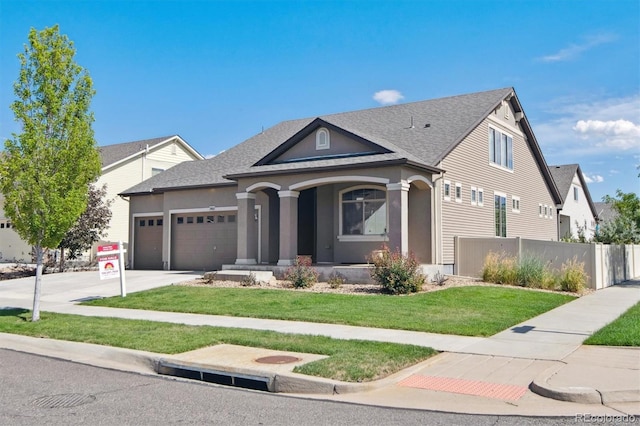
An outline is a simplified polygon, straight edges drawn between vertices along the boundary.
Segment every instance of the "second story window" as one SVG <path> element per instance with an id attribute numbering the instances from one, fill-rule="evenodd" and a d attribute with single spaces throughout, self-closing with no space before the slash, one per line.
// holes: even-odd
<path id="1" fill-rule="evenodd" d="M 511 136 L 505 133 L 503 133 L 492 127 L 489 127 L 489 149 L 490 163 L 506 169 L 513 170 L 513 140 Z"/>

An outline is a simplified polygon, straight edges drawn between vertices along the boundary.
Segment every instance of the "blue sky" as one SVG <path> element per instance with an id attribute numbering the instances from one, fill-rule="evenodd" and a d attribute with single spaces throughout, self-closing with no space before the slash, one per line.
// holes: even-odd
<path id="1" fill-rule="evenodd" d="M 97 93 L 91 106 L 95 114 L 94 130 L 99 146 L 178 133 L 203 155 L 214 155 L 283 120 L 372 107 L 397 102 L 408 102 L 514 86 L 549 165 L 579 163 L 587 178 L 594 202 L 619 188 L 626 192 L 640 192 L 637 166 L 640 162 L 640 3 L 636 0 L 600 1 L 590 0 L 428 1 L 106 1 L 54 1 L 0 0 L 0 137 L 4 140 L 19 129 L 9 108 L 19 67 L 16 55 L 23 50 L 30 27 L 40 29 L 56 24 L 76 44 L 76 61 L 90 72 Z"/>

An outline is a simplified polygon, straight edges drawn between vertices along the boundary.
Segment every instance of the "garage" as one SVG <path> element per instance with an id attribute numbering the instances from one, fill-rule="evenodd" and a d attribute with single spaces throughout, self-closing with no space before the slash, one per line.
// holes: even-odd
<path id="1" fill-rule="evenodd" d="M 171 270 L 192 270 L 203 271 L 220 270 L 222 265 L 235 263 L 237 252 L 237 233 L 236 212 L 181 213 L 172 215 L 171 240 Z"/>
<path id="2" fill-rule="evenodd" d="M 136 218 L 135 222 L 134 237 L 134 268 L 140 270 L 163 270 L 162 255 L 163 218 L 159 216 L 157 217 L 152 217 Z"/>

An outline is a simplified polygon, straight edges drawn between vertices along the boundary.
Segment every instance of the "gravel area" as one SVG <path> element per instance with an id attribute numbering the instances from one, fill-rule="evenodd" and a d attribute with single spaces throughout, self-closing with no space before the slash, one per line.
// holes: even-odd
<path id="1" fill-rule="evenodd" d="M 249 286 L 243 286 L 241 282 L 237 281 L 224 281 L 214 280 L 209 282 L 203 279 L 181 282 L 177 285 L 210 287 L 214 288 L 245 288 L 285 290 L 290 290 L 293 288 L 289 282 L 281 280 L 272 280 L 269 282 L 262 282 L 257 285 Z M 327 282 L 319 282 L 308 288 L 295 289 L 298 291 L 324 293 L 349 294 L 373 295 L 382 293 L 380 285 L 370 284 L 343 284 L 336 288 L 332 288 Z M 445 282 L 442 286 L 431 282 L 426 283 L 423 287 L 422 292 L 426 292 L 442 290 L 447 288 L 472 285 L 495 285 L 493 284 L 487 284 L 474 278 L 454 276 L 448 276 Z"/>

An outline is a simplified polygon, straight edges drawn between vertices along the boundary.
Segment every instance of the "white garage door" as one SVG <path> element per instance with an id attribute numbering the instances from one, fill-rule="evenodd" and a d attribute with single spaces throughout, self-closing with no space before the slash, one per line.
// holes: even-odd
<path id="1" fill-rule="evenodd" d="M 171 244 L 171 270 L 190 270 L 205 271 L 220 270 L 223 264 L 234 264 L 237 253 L 237 228 L 235 212 L 229 213 L 184 213 L 172 215 Z"/>

